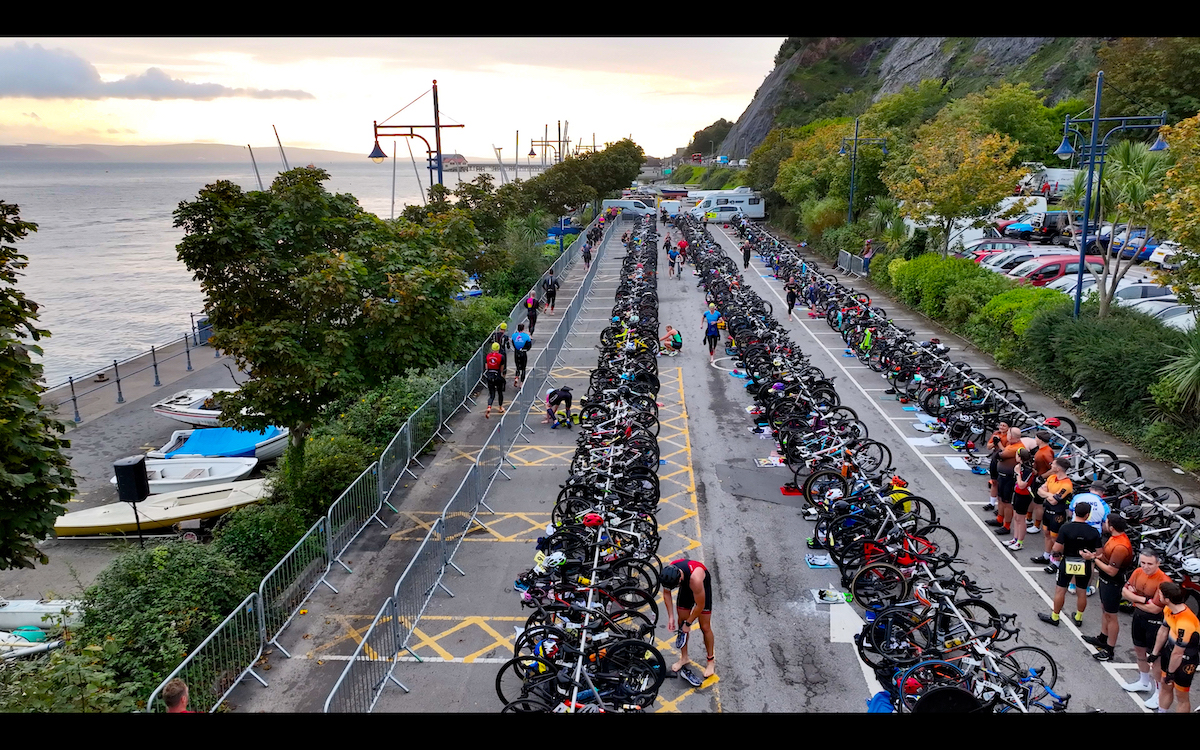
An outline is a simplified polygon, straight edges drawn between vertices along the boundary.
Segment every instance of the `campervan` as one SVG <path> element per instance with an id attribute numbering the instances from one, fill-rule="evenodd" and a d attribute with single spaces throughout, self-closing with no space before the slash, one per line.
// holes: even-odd
<path id="1" fill-rule="evenodd" d="M 752 219 L 765 219 L 765 206 L 760 196 L 752 191 L 743 192 L 735 191 L 720 191 L 703 198 L 690 211 L 691 216 L 700 221 L 725 222 L 736 214 L 740 214 Z"/>

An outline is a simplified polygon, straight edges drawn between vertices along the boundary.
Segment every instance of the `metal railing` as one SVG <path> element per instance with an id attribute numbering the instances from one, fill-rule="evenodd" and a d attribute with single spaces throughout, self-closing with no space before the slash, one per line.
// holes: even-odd
<path id="1" fill-rule="evenodd" d="M 431 599 L 439 588 L 453 596 L 443 581 L 446 568 L 452 567 L 461 574 L 466 575 L 454 562 L 454 556 L 473 526 L 488 529 L 478 518 L 481 507 L 490 510 L 483 499 L 498 474 L 507 475 L 502 468 L 516 439 L 527 427 L 525 420 L 549 379 L 551 371 L 590 292 L 600 259 L 598 254 L 571 303 L 566 307 L 556 329 L 534 363 L 528 367 L 525 381 L 510 402 L 509 408 L 478 453 L 476 459 L 441 514 L 430 528 L 413 558 L 393 589 L 392 596 L 381 608 L 373 626 L 383 627 L 390 602 L 396 635 L 390 642 L 383 635 L 375 639 L 382 644 L 394 644 L 396 651 L 387 655 L 372 644 L 370 653 L 360 645 L 327 698 L 324 708 L 326 712 L 371 712 L 389 679 L 408 691 L 392 674 L 402 649 L 421 662 L 411 643 L 413 634 Z M 581 237 L 555 263 L 556 276 L 577 254 L 583 242 Z M 381 664 L 390 664 L 386 673 L 381 673 Z"/>
<path id="2" fill-rule="evenodd" d="M 166 710 L 165 704 L 158 706 L 156 700 L 167 683 L 178 677 L 184 679 L 188 687 L 190 709 L 200 712 L 214 712 L 246 675 L 251 675 L 266 688 L 267 682 L 252 669 L 263 652 L 262 625 L 262 609 L 258 592 L 253 592 L 195 649 L 183 661 L 152 693 L 147 702 L 147 711 Z"/>
<path id="3" fill-rule="evenodd" d="M 465 406 L 482 377 L 486 341 L 465 365 L 409 417 L 380 456 L 379 462 L 367 468 L 263 579 L 257 592 L 246 599 L 255 599 L 259 621 L 257 646 L 260 651 L 271 643 L 288 657 L 292 656 L 277 640 L 321 583 L 337 594 L 339 591 L 326 579 L 335 561 L 350 570 L 339 558 L 373 519 L 387 526 L 377 515 L 386 502 L 389 506 L 400 478 L 406 473 L 416 477 L 410 465 L 423 466 L 417 458 L 456 412 Z M 558 328 L 529 371 L 530 377 L 513 399 L 514 406 L 495 429 L 454 496 L 434 524 L 393 591 L 394 641 L 387 641 L 386 627 L 377 615 L 377 639 L 413 653 L 408 642 L 431 596 L 439 588 L 454 596 L 442 582 L 445 567 L 453 565 L 453 555 L 472 524 L 487 528 L 477 518 L 480 506 L 489 509 L 483 499 L 497 473 L 502 473 L 508 450 L 524 428 L 524 418 L 537 398 L 595 275 L 600 252 L 585 278 L 575 299 L 558 322 Z M 558 277 L 578 255 L 584 241 L 582 235 L 550 266 Z M 339 687 L 359 660 L 373 660 L 372 647 L 358 650 L 338 683 Z M 510 323 L 524 318 L 523 307 L 518 304 L 509 316 Z M 453 551 L 448 548 L 446 528 L 452 529 Z M 546 273 L 529 291 L 536 294 Z M 150 697 L 156 697 L 165 684 L 165 680 Z M 204 643 L 217 638 L 220 627 Z M 338 704 L 327 701 L 326 710 Z M 237 681 L 250 672 L 241 671 Z"/>
<path id="4" fill-rule="evenodd" d="M 326 713 L 353 712 L 357 706 L 366 704 L 372 710 L 390 680 L 407 692 L 408 688 L 391 675 L 400 646 L 397 636 L 395 600 L 389 597 L 385 602 L 351 657 L 347 667 L 340 676 L 322 709 Z"/>
<path id="5" fill-rule="evenodd" d="M 305 534 L 284 557 L 261 581 L 258 592 L 261 599 L 263 626 L 262 636 L 264 643 L 273 644 L 290 658 L 290 653 L 277 641 L 278 637 L 292 620 L 303 605 L 321 583 L 338 592 L 326 579 L 332 563 L 328 533 L 328 519 L 322 516 Z"/>

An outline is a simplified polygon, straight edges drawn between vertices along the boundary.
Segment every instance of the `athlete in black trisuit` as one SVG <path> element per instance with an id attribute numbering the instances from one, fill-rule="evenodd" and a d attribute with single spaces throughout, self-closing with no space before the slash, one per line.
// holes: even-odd
<path id="1" fill-rule="evenodd" d="M 677 559 L 664 567 L 660 577 L 664 602 L 668 618 L 668 629 L 674 631 L 677 623 L 679 629 L 675 643 L 680 650 L 680 661 L 669 668 L 669 674 L 677 675 L 690 664 L 687 646 L 687 634 L 691 623 L 698 621 L 701 629 L 706 650 L 706 667 L 703 672 L 703 678 L 707 679 L 715 674 L 714 636 L 711 628 L 712 598 L 711 574 L 701 562 L 685 559 Z M 672 590 L 679 588 L 677 603 L 672 601 Z"/>

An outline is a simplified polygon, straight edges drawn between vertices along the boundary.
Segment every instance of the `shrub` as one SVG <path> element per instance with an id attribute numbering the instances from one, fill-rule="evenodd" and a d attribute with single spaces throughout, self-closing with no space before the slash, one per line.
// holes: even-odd
<path id="1" fill-rule="evenodd" d="M 942 259 L 935 254 L 928 253 L 901 265 L 893 272 L 889 269 L 895 290 L 904 303 L 914 306 L 920 305 L 923 294 L 922 280 Z"/>
<path id="2" fill-rule="evenodd" d="M 981 346 L 992 353 L 1003 366 L 1012 365 L 1017 354 L 1018 340 L 1035 316 L 1044 309 L 1069 307 L 1070 299 L 1060 292 L 1043 288 L 1018 286 L 994 297 L 980 310 L 971 316 L 967 323 L 967 329 L 973 339 Z"/>
<path id="3" fill-rule="evenodd" d="M 923 228 L 916 228 L 911 236 L 901 245 L 901 252 L 904 258 L 911 260 L 925 253 L 929 250 L 928 244 L 929 234 L 927 229 Z"/>
<path id="4" fill-rule="evenodd" d="M 133 713 L 146 695 L 137 682 L 119 683 L 115 671 L 107 666 L 107 660 L 119 652 L 116 642 L 108 640 L 102 645 L 82 647 L 78 640 L 68 638 L 63 646 L 38 659 L 0 661 L 0 713 Z"/>
<path id="5" fill-rule="evenodd" d="M 403 377 L 394 377 L 382 386 L 357 396 L 350 396 L 331 403 L 325 412 L 325 421 L 318 429 L 325 435 L 345 435 L 359 439 L 372 448 L 383 450 L 412 413 L 440 388 L 443 383 L 458 371 L 459 366 L 452 362 L 441 364 L 422 373 L 410 369 Z"/>
<path id="6" fill-rule="evenodd" d="M 981 310 L 995 297 L 1013 288 L 1013 283 L 1003 276 L 980 269 L 982 275 L 967 279 L 948 291 L 943 307 L 943 319 L 955 330 L 962 328 L 971 315 Z"/>
<path id="7" fill-rule="evenodd" d="M 899 253 L 891 252 L 878 253 L 871 259 L 869 267 L 869 277 L 872 282 L 882 290 L 887 291 L 892 289 L 889 266 L 892 261 L 901 257 Z"/>
<path id="8" fill-rule="evenodd" d="M 821 253 L 831 261 L 836 260 L 839 251 L 844 250 L 856 255 L 860 253 L 867 237 L 866 228 L 859 224 L 844 224 L 826 229 L 821 233 L 816 246 Z M 841 205 L 841 214 L 844 222 L 845 206 Z"/>
<path id="9" fill-rule="evenodd" d="M 358 438 L 343 434 L 330 434 L 330 427 L 314 429 L 301 453 L 291 447 L 280 460 L 273 491 L 273 499 L 278 502 L 287 502 L 301 512 L 305 527 L 316 521 L 356 478 L 366 468 L 377 458 L 380 451 Z"/>
<path id="10" fill-rule="evenodd" d="M 983 275 L 996 276 L 990 272 L 980 268 L 972 261 L 959 258 L 938 258 L 937 262 L 928 264 L 918 283 L 921 293 L 921 308 L 924 313 L 934 319 L 942 319 L 944 315 L 944 306 L 947 296 L 954 290 L 969 280 L 979 278 Z M 914 264 L 930 256 L 926 255 L 914 262 Z"/>
<path id="11" fill-rule="evenodd" d="M 1200 446 L 1200 428 L 1189 428 L 1169 423 L 1159 422 L 1153 424 L 1146 430 L 1143 440 L 1146 450 L 1157 459 L 1176 462 L 1186 470 L 1200 470 L 1200 457 L 1197 453 L 1197 446 Z"/>
<path id="12" fill-rule="evenodd" d="M 303 535 L 308 528 L 301 513 L 289 504 L 273 503 L 274 504 L 245 506 L 224 515 L 216 528 L 214 546 L 255 578 L 262 578 L 280 560 Z"/>
<path id="13" fill-rule="evenodd" d="M 106 666 L 114 672 L 118 681 L 131 680 L 140 684 L 144 694 L 149 692 L 257 586 L 258 580 L 215 547 L 180 541 L 174 541 L 148 549 L 130 549 L 111 562 L 83 594 L 84 621 L 76 636 L 81 643 L 103 647 L 111 639 L 117 649 L 106 661 Z"/>

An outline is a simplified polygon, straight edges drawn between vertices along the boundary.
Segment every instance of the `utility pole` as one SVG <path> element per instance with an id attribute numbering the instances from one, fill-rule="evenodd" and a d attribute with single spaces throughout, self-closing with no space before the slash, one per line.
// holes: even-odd
<path id="1" fill-rule="evenodd" d="M 437 163 L 438 183 L 443 185 L 443 169 L 442 148 L 440 134 L 440 117 L 438 109 L 438 103 L 437 82 L 434 78 L 432 85 L 434 116 L 435 142 L 437 153 Z"/>

